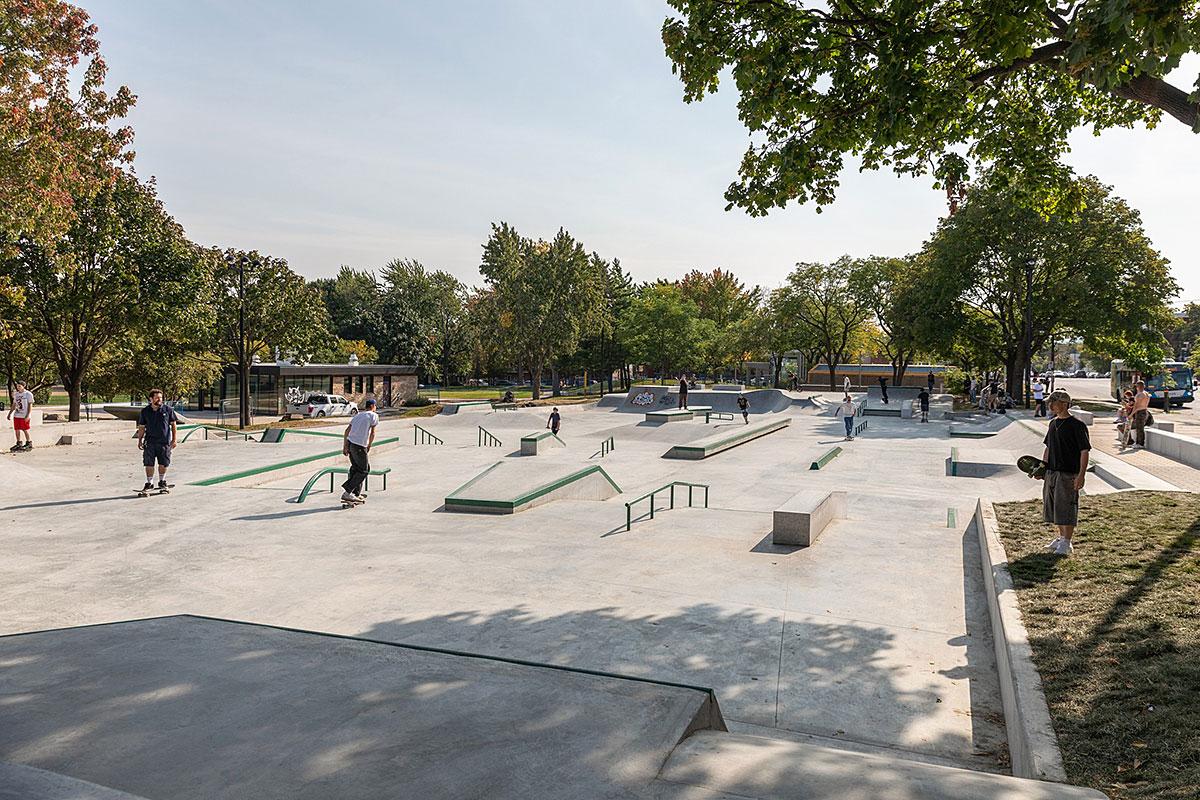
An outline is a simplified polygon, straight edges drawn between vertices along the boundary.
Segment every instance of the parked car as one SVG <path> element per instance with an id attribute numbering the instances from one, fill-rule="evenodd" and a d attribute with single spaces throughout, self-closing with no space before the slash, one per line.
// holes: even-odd
<path id="1" fill-rule="evenodd" d="M 298 415 L 306 417 L 351 416 L 358 413 L 358 408 L 356 403 L 349 401 L 344 396 L 312 393 L 303 402 L 289 405 L 288 410 L 289 415 Z"/>

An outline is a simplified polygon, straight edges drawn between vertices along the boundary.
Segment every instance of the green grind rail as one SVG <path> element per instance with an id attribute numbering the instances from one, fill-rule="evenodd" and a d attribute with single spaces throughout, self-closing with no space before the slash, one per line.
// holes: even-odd
<path id="1" fill-rule="evenodd" d="M 842 453 L 842 447 L 833 447 L 810 464 L 810 470 L 818 470 L 824 467 L 835 458 Z"/>
<path id="2" fill-rule="evenodd" d="M 344 453 L 339 449 L 288 460 L 283 462 L 252 468 L 189 483 L 188 485 L 197 486 L 212 486 L 287 468 L 327 458 L 339 456 Z M 400 437 L 391 437 L 386 439 L 378 440 L 373 444 L 376 446 L 398 442 Z"/>

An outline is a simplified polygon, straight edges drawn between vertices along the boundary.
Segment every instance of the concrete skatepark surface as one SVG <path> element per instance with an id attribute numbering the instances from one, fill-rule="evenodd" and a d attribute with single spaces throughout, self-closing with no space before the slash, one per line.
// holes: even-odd
<path id="1" fill-rule="evenodd" d="M 187 481 L 328 449 L 322 437 L 289 437 L 279 444 L 194 439 L 177 449 L 171 478 L 180 485 L 168 496 L 137 500 L 130 491 L 143 480 L 139 454 L 127 434 L 76 447 L 42 448 L 0 462 L 10 479 L 0 484 L 0 609 L 0 633 L 28 632 L 164 615 L 195 614 L 592 670 L 713 688 L 732 737 L 826 748 L 893 761 L 1004 773 L 1005 733 L 972 514 L 978 497 L 1003 500 L 1039 497 L 1041 485 L 1018 473 L 976 478 L 945 475 L 949 446 L 1007 451 L 1011 458 L 1041 449 L 1038 430 L 1009 424 L 981 441 L 950 439 L 947 423 L 880 418 L 856 441 L 843 443 L 843 423 L 788 400 L 789 427 L 699 462 L 661 459 L 666 448 L 714 433 L 702 420 L 655 427 L 610 407 L 563 406 L 563 448 L 545 456 L 519 458 L 519 438 L 546 423 L 542 409 L 463 414 L 418 420 L 446 444 L 412 445 L 412 421 L 384 420 L 378 436 L 399 436 L 402 446 L 372 455 L 372 467 L 392 469 L 387 491 L 373 491 L 365 506 L 346 512 L 324 490 L 293 503 L 308 474 L 291 475 L 253 487 L 187 485 Z M 555 463 L 567 470 L 600 463 L 623 492 L 605 501 L 562 499 L 506 517 L 439 513 L 446 495 L 499 459 L 515 466 Z M 770 545 L 773 511 L 802 489 L 847 491 L 847 512 L 806 549 Z M 775 785 L 739 795 L 737 775 L 711 768 L 699 785 L 653 781 L 646 797 L 780 797 L 794 774 L 780 771 Z M 710 508 L 661 510 L 651 522 L 645 502 L 634 509 L 633 530 L 625 532 L 624 502 L 674 480 L 710 484 Z M 38 766 L 30 742 L 0 746 L 0 760 Z M 114 744 L 99 737 L 70 740 L 97 763 Z M 337 750 L 344 771 L 371 760 L 372 749 Z M 811 461 L 836 444 L 845 451 L 820 471 L 809 471 Z M 476 447 L 478 424 L 501 440 L 502 448 Z M 471 721 L 450 714 L 444 721 L 472 736 Z M 617 449 L 601 459 L 601 441 L 611 436 Z M 228 744 L 254 750 L 252 736 Z M 310 757 L 296 767 L 318 769 Z"/>

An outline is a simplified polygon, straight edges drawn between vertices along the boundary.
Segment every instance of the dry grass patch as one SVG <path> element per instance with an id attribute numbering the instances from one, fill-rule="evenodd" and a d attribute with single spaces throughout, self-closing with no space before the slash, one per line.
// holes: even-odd
<path id="1" fill-rule="evenodd" d="M 1041 521 L 1041 502 L 996 504 L 996 510 L 1020 604 L 1071 783 L 1094 787 L 1118 799 L 1194 800 L 1200 796 L 1200 495 L 1157 492 L 1125 492 L 1083 498 L 1074 555 L 1063 560 L 1042 549 L 1054 531 Z"/>

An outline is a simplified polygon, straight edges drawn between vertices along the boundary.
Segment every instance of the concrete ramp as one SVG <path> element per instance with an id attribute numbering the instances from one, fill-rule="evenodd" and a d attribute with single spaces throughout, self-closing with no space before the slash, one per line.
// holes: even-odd
<path id="1" fill-rule="evenodd" d="M 484 400 L 466 400 L 462 401 L 446 400 L 440 402 L 442 406 L 441 414 L 446 415 L 452 415 L 471 412 L 491 412 L 493 409 L 490 401 Z"/>
<path id="2" fill-rule="evenodd" d="M 600 465 L 574 466 L 557 461 L 537 463 L 533 460 L 499 461 L 444 498 L 445 509 L 449 511 L 476 513 L 512 514 L 559 499 L 590 500 L 601 501 L 621 493 L 621 489 Z"/>
<path id="3" fill-rule="evenodd" d="M 1021 474 L 1016 464 L 1017 457 L 1005 450 L 993 449 L 962 448 L 954 447 L 947 461 L 947 475 L 958 477 L 986 478 L 1006 474 Z"/>
<path id="4" fill-rule="evenodd" d="M 740 413 L 736 403 L 739 396 L 745 396 L 749 404 L 749 414 L 755 415 L 785 411 L 792 406 L 793 398 L 781 390 L 773 389 L 755 389 L 742 392 L 733 391 L 695 390 L 688 393 L 689 405 L 710 407 L 714 411 L 726 413 Z M 634 385 L 619 405 L 611 406 L 620 411 L 641 413 L 676 408 L 678 404 L 677 386 Z M 601 405 L 608 406 L 602 400 Z"/>
<path id="5" fill-rule="evenodd" d="M 0 800 L 145 800 L 134 795 L 72 778 L 65 775 L 19 764 L 0 763 Z"/>
<path id="6" fill-rule="evenodd" d="M 663 457 L 668 458 L 698 460 L 703 459 L 787 427 L 791 421 L 786 416 L 748 424 L 735 423 L 722 426 L 712 434 L 672 447 Z"/>
<path id="7" fill-rule="evenodd" d="M 702 787 L 723 797 L 752 798 L 756 800 L 969 800 L 1104 800 L 1105 795 L 1095 790 L 925 763 L 885 755 L 858 753 L 809 743 L 770 739 L 742 734 L 700 732 L 679 744 L 665 765 L 659 779 L 672 784 Z"/>
<path id="8" fill-rule="evenodd" d="M 14 758 L 83 780 L 151 798 L 178 800 L 377 800 L 387 798 L 525 800 L 643 796 L 674 746 L 693 731 L 725 728 L 715 697 L 709 689 L 477 655 L 190 616 L 176 616 L 0 637 L 5 694 L 21 701 L 6 704 L 0 732 L 0 760 Z"/>

